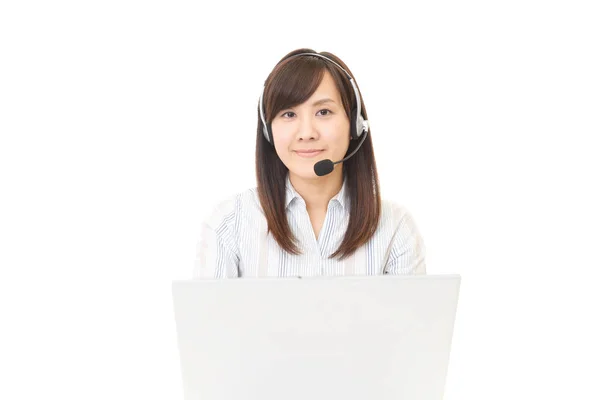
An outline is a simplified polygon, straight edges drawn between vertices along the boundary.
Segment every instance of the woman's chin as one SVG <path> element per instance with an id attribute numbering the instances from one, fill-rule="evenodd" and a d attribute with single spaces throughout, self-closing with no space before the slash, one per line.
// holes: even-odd
<path id="1" fill-rule="evenodd" d="M 316 174 L 314 170 L 314 162 L 313 164 L 300 166 L 295 168 L 290 169 L 290 173 L 301 179 L 307 179 L 307 180 L 319 178 Z"/>

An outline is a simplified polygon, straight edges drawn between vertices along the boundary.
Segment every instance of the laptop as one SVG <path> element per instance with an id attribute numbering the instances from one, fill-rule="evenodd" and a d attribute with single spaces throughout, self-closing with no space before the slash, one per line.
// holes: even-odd
<path id="1" fill-rule="evenodd" d="M 401 276 L 381 275 L 374 276 L 314 277 L 306 278 L 257 278 L 173 281 L 172 288 L 179 355 L 185 400 L 367 400 L 442 400 L 448 365 L 460 284 L 461 275 L 419 275 Z"/>

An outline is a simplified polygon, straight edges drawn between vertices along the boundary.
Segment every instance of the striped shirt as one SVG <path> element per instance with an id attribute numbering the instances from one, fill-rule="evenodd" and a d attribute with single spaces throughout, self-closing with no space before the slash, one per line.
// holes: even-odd
<path id="1" fill-rule="evenodd" d="M 317 238 L 314 233 L 304 200 L 293 188 L 288 175 L 286 183 L 286 215 L 292 232 L 298 241 L 301 254 L 295 255 L 285 252 L 277 243 L 271 233 L 267 234 L 267 222 L 258 198 L 257 188 L 248 189 L 219 203 L 203 222 L 197 245 L 193 274 L 194 279 L 252 277 L 340 276 L 344 275 L 413 274 L 425 274 L 425 247 L 421 236 L 412 217 L 406 208 L 393 202 L 382 200 L 382 212 L 380 221 L 374 236 L 353 254 L 342 261 L 327 258 L 340 246 L 349 222 L 349 199 L 345 196 L 346 186 L 345 181 L 339 193 L 330 200 L 323 225 Z"/>

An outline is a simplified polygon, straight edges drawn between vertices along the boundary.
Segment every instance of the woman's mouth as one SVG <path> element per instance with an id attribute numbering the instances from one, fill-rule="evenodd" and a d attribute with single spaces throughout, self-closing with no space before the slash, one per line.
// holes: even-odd
<path id="1" fill-rule="evenodd" d="M 293 151 L 299 156 L 305 158 L 311 158 L 323 152 L 323 150 L 311 149 L 309 150 L 299 150 Z"/>

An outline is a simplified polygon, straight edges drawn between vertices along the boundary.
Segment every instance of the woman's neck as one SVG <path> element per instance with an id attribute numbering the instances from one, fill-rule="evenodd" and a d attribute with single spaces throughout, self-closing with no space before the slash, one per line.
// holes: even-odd
<path id="1" fill-rule="evenodd" d="M 338 194 L 342 187 L 343 183 L 343 176 L 341 164 L 339 168 L 335 168 L 333 172 L 322 177 L 315 177 L 315 179 L 304 179 L 294 174 L 290 173 L 289 177 L 292 185 L 296 191 L 304 200 L 306 204 L 307 210 L 327 210 L 329 202 L 334 196 Z"/>

